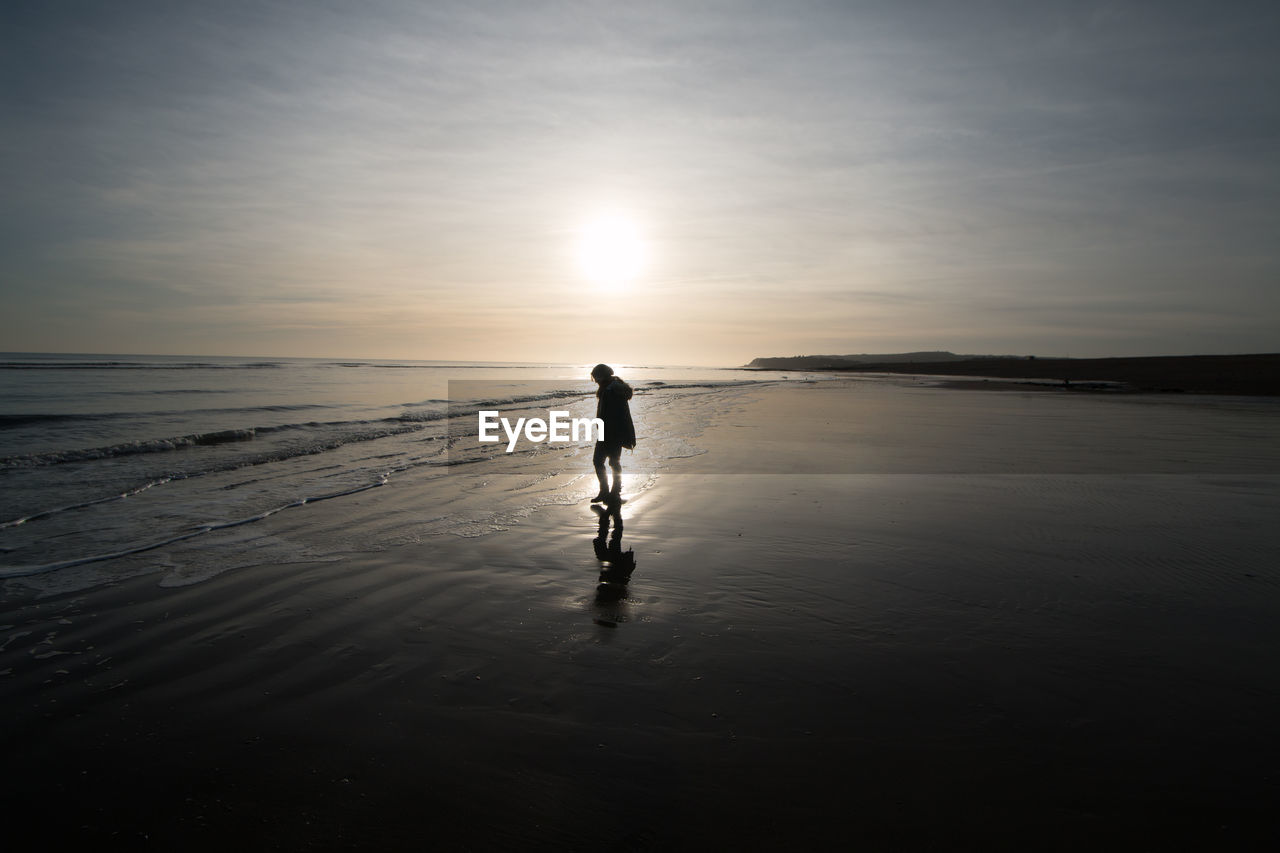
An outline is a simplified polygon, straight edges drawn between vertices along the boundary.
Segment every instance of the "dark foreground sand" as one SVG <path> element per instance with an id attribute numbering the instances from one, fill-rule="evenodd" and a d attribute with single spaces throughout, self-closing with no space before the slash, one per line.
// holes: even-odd
<path id="1" fill-rule="evenodd" d="M 449 536 L 330 563 L 243 569 L 188 588 L 162 589 L 150 578 L 41 600 L 10 588 L 0 605 L 0 675 L 6 848 L 52 847 L 59 841 L 155 850 L 462 849 L 614 850 L 851 849 L 1262 849 L 1277 833 L 1280 583 L 1275 574 L 1280 481 L 1273 471 L 1142 475 L 797 474 L 822 446 L 837 471 L 861 451 L 841 438 L 840 419 L 892 404 L 835 385 L 763 391 L 700 439 L 744 470 L 772 443 L 773 473 L 666 473 L 624 507 L 623 542 L 638 562 L 622 599 L 598 595 L 597 517 L 583 506 L 542 508 L 510 531 L 473 540 Z M 386 489 L 323 510 L 338 528 L 380 511 L 379 502 L 426 500 Z"/>

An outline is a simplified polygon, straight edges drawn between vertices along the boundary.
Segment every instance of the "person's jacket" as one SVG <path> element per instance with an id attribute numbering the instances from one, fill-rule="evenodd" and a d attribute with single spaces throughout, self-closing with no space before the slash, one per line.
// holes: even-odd
<path id="1" fill-rule="evenodd" d="M 631 387 L 615 375 L 611 381 L 597 389 L 598 400 L 596 417 L 600 418 L 604 424 L 605 443 L 612 446 L 619 446 L 633 450 L 636 443 L 635 431 L 628 403 L 633 395 Z"/>

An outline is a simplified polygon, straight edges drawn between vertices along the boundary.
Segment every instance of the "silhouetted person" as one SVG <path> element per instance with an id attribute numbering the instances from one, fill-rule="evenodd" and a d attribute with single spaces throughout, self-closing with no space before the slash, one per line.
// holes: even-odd
<path id="1" fill-rule="evenodd" d="M 604 425 L 604 439 L 596 442 L 593 458 L 593 464 L 600 486 L 599 493 L 591 502 L 621 503 L 621 453 L 623 448 L 634 449 L 636 442 L 635 431 L 628 404 L 633 394 L 631 387 L 613 373 L 612 368 L 604 364 L 597 364 L 590 374 L 598 384 L 597 395 L 598 402 L 596 416 L 602 420 Z M 613 473 L 613 482 L 610 488 L 605 468 L 606 458 Z"/>

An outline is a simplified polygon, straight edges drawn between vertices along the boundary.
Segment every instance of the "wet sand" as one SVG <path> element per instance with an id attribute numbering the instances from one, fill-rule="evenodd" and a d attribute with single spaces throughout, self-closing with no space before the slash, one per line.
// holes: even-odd
<path id="1" fill-rule="evenodd" d="M 637 565 L 621 598 L 599 594 L 598 518 L 586 505 L 542 507 L 506 532 L 472 539 L 448 535 L 319 564 L 249 567 L 185 588 L 161 588 L 149 577 L 78 593 L 37 598 L 10 584 L 0 607 L 0 690 L 7 809 L 40 844 L 63 840 L 156 849 L 794 849 L 820 843 L 874 849 L 1147 849 L 1177 845 L 1241 849 L 1275 838 L 1280 581 L 1275 574 L 1280 483 L 1260 433 L 1200 437 L 1200 468 L 1079 472 L 989 468 L 981 452 L 954 471 L 938 461 L 942 425 L 980 416 L 983 392 L 864 388 L 855 382 L 754 391 L 697 438 L 711 453 L 673 464 L 620 510 Z M 307 530 L 339 530 L 431 496 L 389 488 L 318 508 Z"/>

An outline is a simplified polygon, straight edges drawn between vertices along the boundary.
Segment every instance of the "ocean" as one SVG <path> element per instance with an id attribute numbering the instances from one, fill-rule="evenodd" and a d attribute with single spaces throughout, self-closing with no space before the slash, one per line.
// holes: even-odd
<path id="1" fill-rule="evenodd" d="M 493 468 L 468 471 L 436 489 L 442 498 L 429 515 L 389 519 L 317 545 L 276 539 L 268 521 L 286 513 L 299 516 L 319 502 L 352 501 L 369 490 L 445 476 L 462 462 L 483 461 L 450 440 L 447 421 L 449 402 L 512 407 L 526 413 L 553 406 L 571 408 L 577 417 L 593 415 L 594 389 L 587 365 L 207 357 L 0 353 L 0 579 L 15 579 L 46 592 L 62 592 L 145 573 L 162 573 L 162 584 L 197 583 L 232 568 L 258 563 L 335 559 L 341 552 L 446 534 L 477 536 L 500 530 L 541 504 L 576 502 L 590 472 L 589 448 L 524 448 L 521 457 L 556 452 L 565 457 L 562 467 L 539 458 L 536 470 L 508 464 L 502 472 L 519 477 L 523 469 L 535 483 L 488 490 L 484 499 L 469 506 L 461 479 L 491 476 Z M 719 369 L 617 365 L 617 372 L 634 385 L 647 404 L 660 406 L 678 396 L 696 414 L 696 398 L 795 375 Z M 663 460 L 702 452 L 691 443 L 697 418 L 681 417 L 682 434 L 650 435 L 633 467 L 653 471 Z M 644 477 L 627 485 L 643 489 Z"/>

